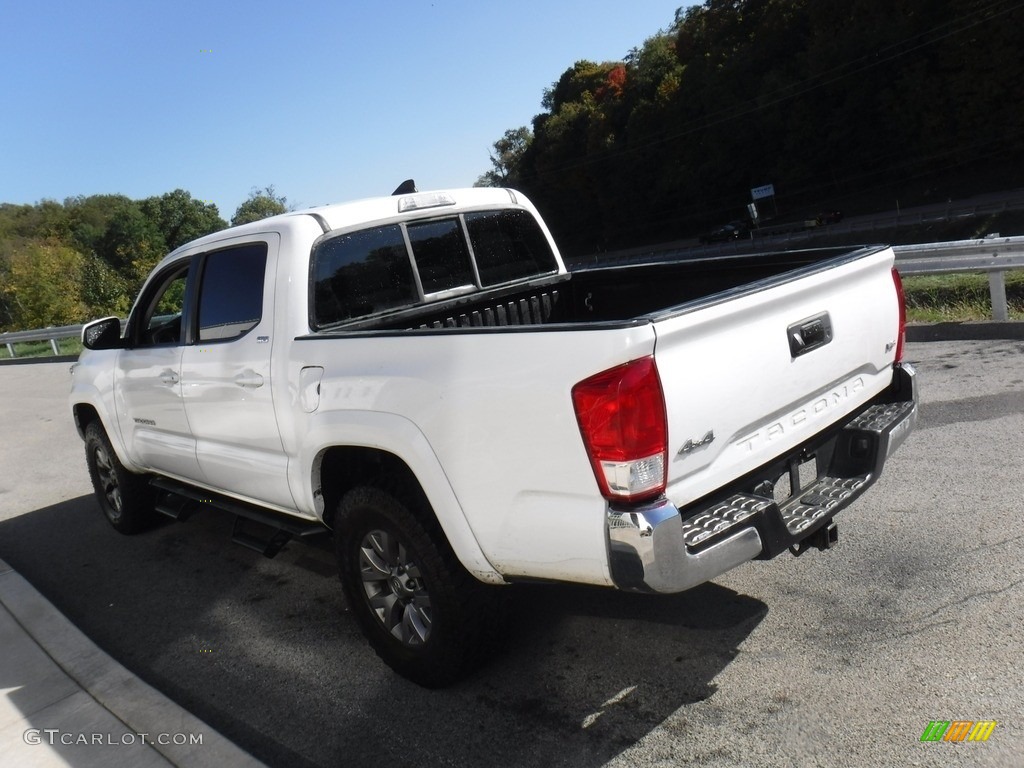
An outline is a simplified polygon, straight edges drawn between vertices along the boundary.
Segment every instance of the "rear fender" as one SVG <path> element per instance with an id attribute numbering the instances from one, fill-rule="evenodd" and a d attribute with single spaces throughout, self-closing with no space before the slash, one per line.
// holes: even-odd
<path id="1" fill-rule="evenodd" d="M 360 447 L 390 453 L 405 463 L 417 480 L 454 552 L 466 569 L 480 580 L 491 583 L 504 583 L 502 578 L 485 556 L 444 471 L 427 439 L 410 420 L 394 414 L 364 411 L 312 413 L 296 461 L 289 467 L 289 478 L 294 496 L 302 512 L 323 519 L 326 511 L 321 493 L 320 460 L 327 450 L 337 447 Z"/>

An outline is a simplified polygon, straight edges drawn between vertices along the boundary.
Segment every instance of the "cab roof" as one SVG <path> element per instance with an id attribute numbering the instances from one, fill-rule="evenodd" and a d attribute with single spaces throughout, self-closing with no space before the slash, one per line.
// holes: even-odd
<path id="1" fill-rule="evenodd" d="M 375 197 L 293 211 L 215 232 L 181 246 L 167 258 L 181 251 L 235 237 L 290 229 L 300 222 L 306 227 L 311 218 L 318 223 L 325 233 L 375 223 L 419 217 L 426 213 L 455 213 L 482 207 L 505 207 L 521 205 L 533 208 L 520 193 L 505 188 L 460 188 Z"/>

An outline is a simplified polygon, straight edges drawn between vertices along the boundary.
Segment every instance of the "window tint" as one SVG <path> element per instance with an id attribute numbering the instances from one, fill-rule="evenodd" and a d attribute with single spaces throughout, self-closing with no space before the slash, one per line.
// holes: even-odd
<path id="1" fill-rule="evenodd" d="M 139 340 L 140 346 L 148 346 L 180 343 L 183 310 L 188 276 L 188 265 L 168 274 L 157 288 L 150 293 L 150 300 L 141 321 L 141 336 Z"/>
<path id="2" fill-rule="evenodd" d="M 319 327 L 415 303 L 418 296 L 402 232 L 398 224 L 346 234 L 327 239 L 316 246 L 313 253 L 313 326 Z"/>
<path id="3" fill-rule="evenodd" d="M 246 333 L 260 322 L 263 306 L 263 293 L 266 264 L 267 247 L 265 243 L 257 243 L 210 253 L 205 260 L 199 298 L 199 311 L 198 315 L 199 341 L 211 341 L 235 338 Z"/>
<path id="4" fill-rule="evenodd" d="M 488 286 L 526 277 L 550 273 L 557 269 L 557 264 L 548 242 L 533 216 L 521 209 L 466 214 L 465 219 L 472 244 L 482 285 Z"/>
<path id="5" fill-rule="evenodd" d="M 431 294 L 462 286 L 475 286 L 469 255 L 458 218 L 407 225 L 407 229 L 424 294 Z"/>

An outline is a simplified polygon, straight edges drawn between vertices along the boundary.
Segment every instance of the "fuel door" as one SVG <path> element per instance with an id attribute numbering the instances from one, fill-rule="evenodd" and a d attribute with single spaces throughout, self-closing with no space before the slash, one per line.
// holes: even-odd
<path id="1" fill-rule="evenodd" d="M 319 406 L 321 381 L 324 369 L 318 366 L 302 367 L 300 372 L 299 389 L 300 404 L 304 412 L 309 413 L 316 411 Z"/>

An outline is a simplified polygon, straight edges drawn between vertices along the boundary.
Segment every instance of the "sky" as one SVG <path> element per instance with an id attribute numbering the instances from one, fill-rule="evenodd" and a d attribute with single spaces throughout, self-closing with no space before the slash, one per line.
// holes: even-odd
<path id="1" fill-rule="evenodd" d="M 182 188 L 198 199 L 214 203 L 226 220 L 253 189 L 272 185 L 295 209 L 389 193 L 405 178 L 415 178 L 419 190 L 469 186 L 490 167 L 488 152 L 506 130 L 531 124 L 545 90 L 578 60 L 618 60 L 672 22 L 680 0 L 522 0 L 502 4 L 476 0 L 389 0 L 224 3 L 219 0 L 42 2 L 8 0 L 0 29 L 0 74 L 4 108 L 0 115 L 0 202 L 25 203 L 118 192 L 136 200 Z"/>

